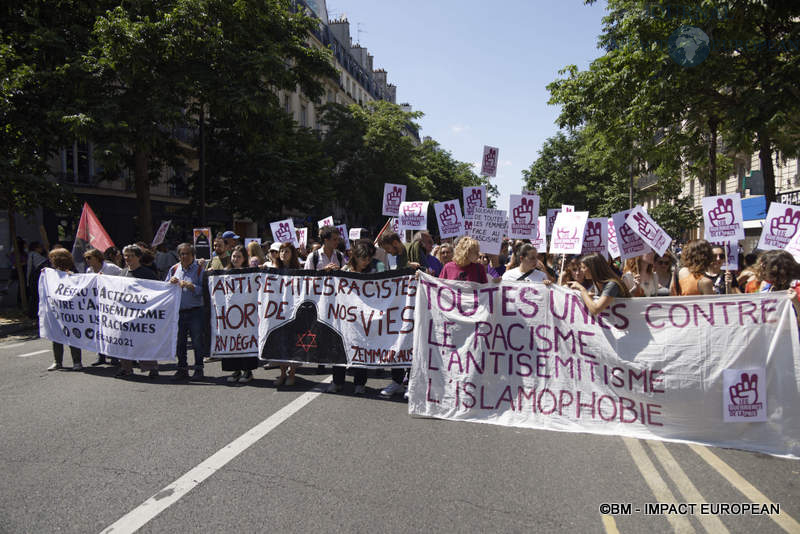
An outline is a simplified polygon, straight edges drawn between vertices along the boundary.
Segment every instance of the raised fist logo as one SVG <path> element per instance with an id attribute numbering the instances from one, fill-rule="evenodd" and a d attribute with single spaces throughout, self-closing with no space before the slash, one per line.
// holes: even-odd
<path id="1" fill-rule="evenodd" d="M 552 229 L 558 214 L 561 210 L 559 209 L 554 211 L 550 217 L 548 217 L 547 222 L 549 228 Z"/>
<path id="2" fill-rule="evenodd" d="M 613 224 L 609 222 L 608 227 L 608 240 L 610 244 L 614 247 L 617 247 L 617 235 L 616 230 Z"/>
<path id="3" fill-rule="evenodd" d="M 493 168 L 496 166 L 497 150 L 490 148 L 487 152 L 484 157 L 484 166 L 488 168 Z"/>
<path id="4" fill-rule="evenodd" d="M 638 229 L 641 236 L 651 241 L 655 239 L 657 232 L 656 228 L 646 219 L 644 215 L 640 213 L 635 213 L 633 218 L 637 223 Z"/>
<path id="5" fill-rule="evenodd" d="M 602 243 L 601 222 L 590 222 L 587 223 L 584 241 L 586 247 L 592 249 L 596 249 L 601 247 Z"/>
<path id="6" fill-rule="evenodd" d="M 476 189 L 472 190 L 466 200 L 466 204 L 470 213 L 476 207 L 483 207 L 482 193 L 481 189 Z"/>
<path id="7" fill-rule="evenodd" d="M 422 203 L 418 202 L 407 203 L 404 207 L 404 211 L 403 212 L 405 216 L 420 216 L 422 209 Z"/>
<path id="8" fill-rule="evenodd" d="M 638 239 L 635 233 L 630 227 L 627 223 L 622 225 L 619 231 L 619 235 L 621 238 L 623 243 L 630 243 Z"/>
<path id="9" fill-rule="evenodd" d="M 465 231 L 468 233 L 472 230 L 473 226 L 473 225 L 472 221 L 468 220 L 465 220 L 464 224 L 465 226 Z"/>
<path id="10" fill-rule="evenodd" d="M 521 204 L 512 210 L 512 216 L 515 224 L 523 224 L 527 225 L 534 223 L 534 212 L 533 214 L 534 202 L 532 199 L 528 200 L 523 197 L 521 200 Z"/>
<path id="11" fill-rule="evenodd" d="M 291 230 L 289 223 L 282 223 L 284 222 L 278 224 L 278 229 L 275 235 L 276 241 L 283 242 L 287 242 L 292 241 L 292 237 Z"/>
<path id="12" fill-rule="evenodd" d="M 563 240 L 574 239 L 577 235 L 577 229 L 572 228 L 572 232 L 569 228 L 559 228 L 557 232 L 557 237 Z"/>
<path id="13" fill-rule="evenodd" d="M 458 223 L 458 214 L 457 216 L 455 205 L 451 203 L 447 203 L 444 207 L 439 217 L 442 224 L 447 226 L 448 225 L 454 225 Z"/>
<path id="14" fill-rule="evenodd" d="M 795 211 L 790 208 L 787 208 L 784 215 L 772 219 L 770 226 L 770 230 L 773 235 L 790 239 L 794 236 L 800 223 L 800 210 Z"/>
<path id="15" fill-rule="evenodd" d="M 399 229 L 400 227 L 398 218 L 393 218 L 391 222 L 391 225 L 392 229 L 395 233 L 399 233 Z"/>
<path id="16" fill-rule="evenodd" d="M 709 212 L 709 218 L 711 225 L 716 227 L 732 225 L 734 221 L 733 203 L 731 198 L 723 199 L 719 198 L 717 201 L 717 206 Z"/>
<path id="17" fill-rule="evenodd" d="M 397 212 L 402 201 L 402 188 L 398 187 L 393 187 L 393 189 L 387 194 L 386 199 L 386 203 L 387 211 Z"/>
<path id="18" fill-rule="evenodd" d="M 757 374 L 752 374 L 742 373 L 741 377 L 741 381 L 729 387 L 729 393 L 732 405 L 751 405 L 757 403 L 758 399 L 758 392 L 757 390 L 758 378 Z"/>

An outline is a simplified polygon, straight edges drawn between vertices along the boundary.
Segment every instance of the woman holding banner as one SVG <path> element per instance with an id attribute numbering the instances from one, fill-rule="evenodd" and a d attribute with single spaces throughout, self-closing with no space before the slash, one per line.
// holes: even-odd
<path id="1" fill-rule="evenodd" d="M 580 263 L 581 271 L 585 280 L 590 280 L 599 298 L 595 299 L 581 283 L 573 281 L 568 283 L 571 289 L 580 291 L 581 298 L 591 314 L 596 316 L 612 304 L 615 298 L 629 298 L 630 294 L 624 283 L 610 268 L 604 257 L 598 253 L 592 253 L 581 258 Z"/>
<path id="2" fill-rule="evenodd" d="M 75 271 L 74 261 L 71 253 L 64 248 L 52 250 L 48 256 L 51 264 L 54 269 L 71 274 Z M 64 344 L 53 342 L 52 344 L 54 357 L 54 363 L 46 371 L 51 371 L 63 369 L 63 362 Z M 81 349 L 70 346 L 70 352 L 73 364 L 72 371 L 78 371 L 82 370 L 81 353 Z"/>
<path id="3" fill-rule="evenodd" d="M 274 267 L 281 269 L 301 269 L 297 250 L 291 242 L 279 243 L 278 254 Z M 284 385 L 291 386 L 295 386 L 295 372 L 299 365 L 284 364 L 280 364 L 280 376 L 274 383 L 275 387 Z"/>
<path id="4" fill-rule="evenodd" d="M 152 280 L 157 280 L 155 271 L 143 265 L 142 260 L 145 254 L 141 247 L 137 245 L 129 245 L 123 248 L 123 256 L 127 267 L 120 274 L 121 276 L 128 277 Z M 141 371 L 148 371 L 148 375 L 150 379 L 154 379 L 159 376 L 158 365 L 158 361 L 139 361 Z M 129 359 L 120 359 L 120 370 L 115 376 L 119 378 L 127 377 L 133 375 L 133 365 L 134 361 Z"/>
<path id="5" fill-rule="evenodd" d="M 222 371 L 234 371 L 227 379 L 227 383 L 239 383 L 244 384 L 250 382 L 253 377 L 253 370 L 258 367 L 258 356 L 244 357 L 233 358 L 227 357 L 221 359 Z M 247 268 L 249 264 L 247 251 L 243 245 L 236 245 L 231 252 L 230 263 L 225 268 L 225 270 L 241 269 Z"/>
<path id="6" fill-rule="evenodd" d="M 454 251 L 453 260 L 444 266 L 438 278 L 450 280 L 466 281 L 484 283 L 488 283 L 487 271 L 485 267 L 478 262 L 480 254 L 480 248 L 478 240 L 466 236 L 459 239 Z"/>
<path id="7" fill-rule="evenodd" d="M 678 286 L 675 290 L 674 294 L 682 296 L 699 295 L 709 295 L 714 294 L 714 285 L 712 280 L 704 275 L 714 260 L 710 243 L 704 240 L 693 240 L 686 244 L 682 251 L 681 258 L 682 266 L 678 274 Z"/>
<path id="8" fill-rule="evenodd" d="M 658 284 L 655 277 L 654 270 L 654 261 L 655 253 L 651 250 L 643 255 L 626 259 L 624 267 L 622 279 L 626 286 L 630 292 L 632 297 L 652 297 L 657 295 L 658 291 Z"/>

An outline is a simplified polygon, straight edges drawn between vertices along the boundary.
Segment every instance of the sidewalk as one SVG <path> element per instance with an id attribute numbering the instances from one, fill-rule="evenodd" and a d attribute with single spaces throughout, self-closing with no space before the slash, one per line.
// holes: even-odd
<path id="1" fill-rule="evenodd" d="M 21 309 L 15 308 L 0 309 L 0 338 L 13 334 L 27 330 L 35 330 L 37 326 L 36 322 L 25 315 Z"/>

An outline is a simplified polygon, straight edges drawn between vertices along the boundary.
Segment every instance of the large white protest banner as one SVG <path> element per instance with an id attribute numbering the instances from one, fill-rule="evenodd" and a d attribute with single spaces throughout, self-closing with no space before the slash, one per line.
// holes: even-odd
<path id="1" fill-rule="evenodd" d="M 519 239 L 533 239 L 536 235 L 536 227 L 538 223 L 539 206 L 540 200 L 537 195 L 519 195 L 511 194 L 509 202 L 509 212 L 508 237 Z"/>
<path id="2" fill-rule="evenodd" d="M 399 222 L 399 227 L 401 232 L 408 230 L 427 230 L 427 215 L 429 202 L 425 201 L 414 201 L 412 202 L 403 202 L 400 207 Z"/>
<path id="3" fill-rule="evenodd" d="M 626 219 L 626 224 L 631 228 L 659 255 L 663 256 L 671 243 L 672 239 L 644 209 L 640 206 L 636 206 L 630 213 Z"/>
<path id="4" fill-rule="evenodd" d="M 292 219 L 289 218 L 284 220 L 272 222 L 270 224 L 271 233 L 272 233 L 274 241 L 281 243 L 286 242 L 291 242 L 295 247 L 299 247 L 299 243 L 297 239 L 297 233 Z"/>
<path id="5" fill-rule="evenodd" d="M 464 212 L 465 218 L 470 218 L 475 207 L 481 207 L 485 208 L 488 207 L 487 200 L 486 186 L 470 186 L 468 187 L 463 187 Z"/>
<path id="6" fill-rule="evenodd" d="M 626 223 L 626 219 L 632 211 L 631 209 L 612 214 L 613 225 L 616 230 L 616 240 L 619 252 L 620 259 L 623 261 L 629 258 L 639 256 L 648 252 L 649 248 L 642 238 Z"/>
<path id="7" fill-rule="evenodd" d="M 488 146 L 484 146 L 482 160 L 481 175 L 495 177 L 498 165 L 499 149 L 495 147 Z"/>
<path id="8" fill-rule="evenodd" d="M 235 357 L 258 356 L 258 327 L 259 323 L 258 298 L 258 291 L 266 273 L 257 269 L 242 269 L 234 272 L 228 271 L 219 271 L 204 274 L 204 282 L 207 293 L 206 302 L 210 309 L 210 357 Z"/>
<path id="9" fill-rule="evenodd" d="M 608 227 L 606 218 L 589 218 L 586 224 L 582 249 L 581 254 L 599 253 L 608 259 Z"/>
<path id="10" fill-rule="evenodd" d="M 321 274 L 299 271 L 288 273 L 269 269 L 262 273 L 258 296 L 260 321 L 258 326 L 260 355 L 264 360 L 372 367 L 407 367 L 411 364 L 414 326 L 414 307 L 418 281 L 410 270 L 365 274 L 336 271 Z"/>
<path id="11" fill-rule="evenodd" d="M 531 428 L 698 443 L 751 450 L 800 459 L 800 347 L 796 321 L 789 298 L 782 294 L 727 295 L 719 297 L 673 297 L 618 299 L 597 317 L 590 316 L 579 295 L 560 287 L 511 281 L 488 287 L 466 282 L 446 281 L 422 274 L 416 301 L 414 353 L 409 392 L 409 414 Z M 733 381 L 723 379 L 725 370 L 736 370 L 740 377 Z M 751 391 L 756 383 L 764 385 L 757 398 Z M 725 422 L 725 414 L 739 418 L 737 422 Z M 767 422 L 756 422 L 765 414 Z"/>
<path id="12" fill-rule="evenodd" d="M 558 254 L 580 254 L 582 249 L 583 242 L 586 223 L 588 218 L 588 212 L 571 212 L 561 211 L 556 218 L 551 237 L 549 253 Z"/>
<path id="13" fill-rule="evenodd" d="M 608 217 L 607 222 L 608 250 L 608 253 L 611 258 L 617 258 L 620 256 L 620 252 L 617 239 L 617 234 L 613 219 Z"/>
<path id="14" fill-rule="evenodd" d="M 531 239 L 531 243 L 537 250 L 537 252 L 545 253 L 547 250 L 547 240 L 545 232 L 546 228 L 546 216 L 539 216 L 536 231 L 536 238 Z"/>
<path id="15" fill-rule="evenodd" d="M 479 242 L 481 252 L 487 254 L 499 254 L 503 238 L 507 228 L 507 220 L 506 211 L 487 208 L 475 207 L 472 218 L 472 226 L 468 235 Z"/>
<path id="16" fill-rule="evenodd" d="M 798 231 L 798 227 L 800 227 L 800 206 L 796 206 L 772 202 L 763 225 L 759 243 L 757 248 L 764 250 L 784 249 Z"/>
<path id="17" fill-rule="evenodd" d="M 465 229 L 464 220 L 462 216 L 460 204 L 457 198 L 449 201 L 434 204 L 434 208 L 441 238 L 457 237 L 465 234 Z"/>
<path id="18" fill-rule="evenodd" d="M 55 342 L 123 359 L 158 361 L 174 361 L 181 291 L 178 285 L 163 282 L 125 277 L 90 274 L 71 274 L 47 268 L 39 279 L 39 326 L 40 336 Z"/>
<path id="19" fill-rule="evenodd" d="M 398 216 L 401 203 L 405 201 L 406 196 L 407 186 L 398 184 L 385 183 L 382 206 L 382 215 L 389 216 Z"/>
<path id="20" fill-rule="evenodd" d="M 703 197 L 702 202 L 702 208 L 704 220 L 704 238 L 711 242 L 737 242 L 745 239 L 741 198 L 738 192 L 710 197 Z"/>

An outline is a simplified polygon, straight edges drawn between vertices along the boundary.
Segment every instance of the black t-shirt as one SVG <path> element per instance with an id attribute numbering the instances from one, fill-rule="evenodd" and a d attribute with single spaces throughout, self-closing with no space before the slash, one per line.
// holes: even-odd
<path id="1" fill-rule="evenodd" d="M 158 278 L 153 270 L 141 264 L 137 269 L 132 270 L 128 269 L 125 276 L 130 277 L 143 279 L 154 280 L 158 280 Z"/>

